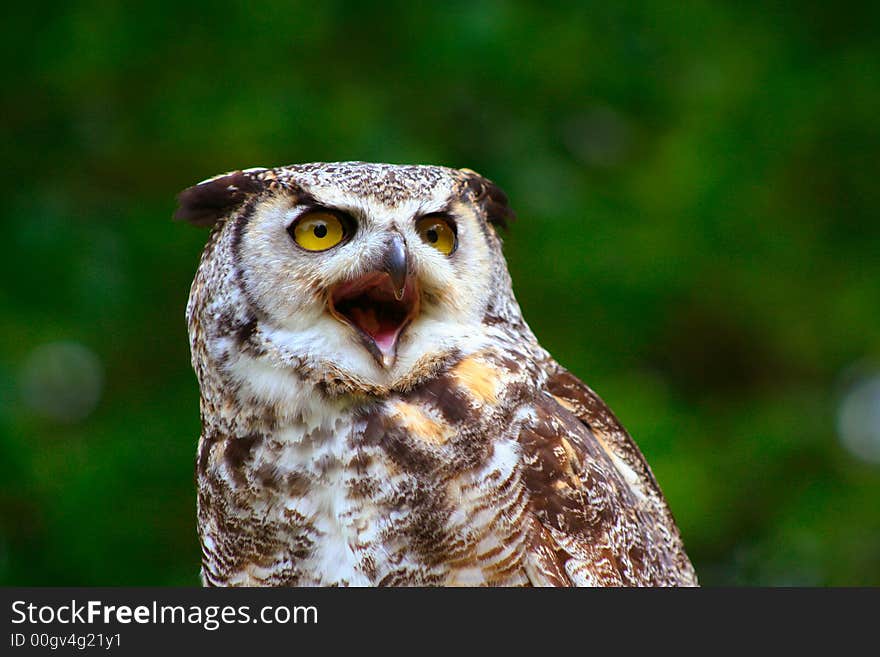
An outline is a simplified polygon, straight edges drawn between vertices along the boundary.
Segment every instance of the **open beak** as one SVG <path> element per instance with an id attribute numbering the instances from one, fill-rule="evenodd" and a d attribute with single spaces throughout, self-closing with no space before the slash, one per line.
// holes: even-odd
<path id="1" fill-rule="evenodd" d="M 389 241 L 376 269 L 355 279 L 338 284 L 331 290 L 328 306 L 331 313 L 335 318 L 353 327 L 359 334 L 365 346 L 381 366 L 388 368 L 394 361 L 400 335 L 418 313 L 419 295 L 415 278 L 409 275 L 407 252 L 402 237 L 395 233 Z"/>

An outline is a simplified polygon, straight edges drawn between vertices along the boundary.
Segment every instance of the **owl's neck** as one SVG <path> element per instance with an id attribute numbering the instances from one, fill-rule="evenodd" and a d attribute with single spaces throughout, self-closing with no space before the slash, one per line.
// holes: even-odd
<path id="1" fill-rule="evenodd" d="M 318 429 L 332 430 L 332 425 L 340 416 L 364 410 L 395 395 L 405 394 L 434 379 L 476 353 L 485 353 L 500 347 L 517 345 L 540 349 L 525 324 L 511 328 L 507 323 L 485 326 L 485 333 L 462 344 L 465 348 L 427 354 L 407 366 L 401 375 L 384 383 L 363 380 L 340 370 L 332 363 L 313 363 L 291 355 L 281 348 L 266 341 L 261 342 L 261 348 L 234 347 L 234 336 L 226 336 L 200 357 L 202 363 L 214 361 L 199 372 L 203 424 L 212 426 L 226 435 L 248 435 L 258 432 L 275 432 L 283 428 L 298 427 L 308 432 Z"/>

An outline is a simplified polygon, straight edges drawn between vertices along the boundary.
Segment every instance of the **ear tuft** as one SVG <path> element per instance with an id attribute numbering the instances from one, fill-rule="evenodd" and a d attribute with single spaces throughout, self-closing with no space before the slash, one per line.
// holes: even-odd
<path id="1" fill-rule="evenodd" d="M 492 181 L 469 169 L 460 169 L 467 177 L 466 184 L 473 196 L 474 203 L 481 208 L 487 221 L 493 225 L 508 228 L 509 223 L 515 220 L 516 216 L 509 204 L 507 195 Z"/>
<path id="2" fill-rule="evenodd" d="M 182 191 L 178 196 L 178 207 L 174 215 L 175 220 L 188 222 L 196 226 L 205 227 L 213 226 L 217 221 L 243 202 L 248 195 L 262 191 L 265 184 L 248 172 L 237 171 L 212 178 Z"/>

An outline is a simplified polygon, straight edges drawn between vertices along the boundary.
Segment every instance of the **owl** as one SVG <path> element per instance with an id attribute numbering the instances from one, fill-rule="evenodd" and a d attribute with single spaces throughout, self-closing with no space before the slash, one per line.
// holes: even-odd
<path id="1" fill-rule="evenodd" d="M 345 162 L 247 169 L 214 177 L 181 192 L 176 218 L 212 228 L 193 282 L 186 311 L 193 365 L 200 387 L 201 432 L 196 461 L 198 527 L 202 553 L 201 580 L 207 586 L 583 586 L 697 585 L 696 577 L 660 488 L 639 449 L 603 401 L 542 348 L 522 316 L 505 262 L 499 232 L 514 216 L 504 193 L 489 180 L 468 169 Z"/>

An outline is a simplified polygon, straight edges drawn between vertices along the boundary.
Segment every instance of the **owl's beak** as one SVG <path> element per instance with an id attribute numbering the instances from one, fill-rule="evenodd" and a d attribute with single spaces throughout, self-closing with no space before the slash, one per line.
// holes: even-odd
<path id="1" fill-rule="evenodd" d="M 408 268 L 407 252 L 402 237 L 397 233 L 393 233 L 388 243 L 384 257 L 382 262 L 384 271 L 389 275 L 393 289 L 395 298 L 398 302 L 403 299 L 407 280 Z"/>
<path id="2" fill-rule="evenodd" d="M 393 234 L 386 245 L 385 251 L 376 262 L 374 270 L 354 279 L 337 284 L 330 292 L 328 309 L 335 318 L 355 329 L 361 338 L 362 343 L 381 366 L 390 367 L 395 361 L 398 341 L 401 334 L 418 313 L 420 295 L 415 277 L 410 275 L 406 248 L 401 235 Z"/>

